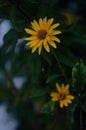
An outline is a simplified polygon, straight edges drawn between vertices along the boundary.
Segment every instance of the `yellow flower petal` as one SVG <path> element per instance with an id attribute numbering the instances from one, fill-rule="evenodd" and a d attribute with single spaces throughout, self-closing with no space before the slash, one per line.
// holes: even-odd
<path id="1" fill-rule="evenodd" d="M 56 101 L 59 101 L 59 104 L 62 109 L 64 105 L 66 108 L 71 102 L 72 104 L 72 99 L 73 101 L 74 97 L 75 96 L 69 95 L 69 85 L 67 84 L 68 85 L 61 84 L 61 86 L 57 83 L 56 82 L 56 87 L 58 92 L 52 92 L 51 95 L 53 99 L 52 101 L 56 100 L 54 99 L 59 99 Z"/>
<path id="2" fill-rule="evenodd" d="M 52 36 L 53 30 L 51 29 L 49 29 L 47 34 L 48 36 Z"/>
<path id="3" fill-rule="evenodd" d="M 50 52 L 50 48 L 49 47 L 50 45 L 55 48 L 56 48 L 56 46 L 55 42 L 56 42 L 60 43 L 60 39 L 55 36 L 56 35 L 60 34 L 62 32 L 58 30 L 54 30 L 54 27 L 55 29 L 58 25 L 59 27 L 59 23 L 54 24 L 52 25 L 54 18 L 51 18 L 47 20 L 47 17 L 43 18 L 44 19 L 40 18 L 38 22 L 35 20 L 34 19 L 32 23 L 31 21 L 32 29 L 28 28 L 25 28 L 25 32 L 28 34 L 29 34 L 31 35 L 23 39 L 29 41 L 26 45 L 29 45 L 32 49 L 32 54 L 38 47 L 38 54 L 41 54 L 42 48 L 43 46 L 44 48 L 47 52 Z"/>
<path id="4" fill-rule="evenodd" d="M 52 18 L 48 20 L 47 25 L 48 29 L 50 27 L 54 20 L 54 18 Z"/>
<path id="5" fill-rule="evenodd" d="M 57 47 L 55 43 L 56 42 L 50 41 L 49 43 L 52 47 L 57 48 Z"/>
<path id="6" fill-rule="evenodd" d="M 47 17 L 46 16 L 43 20 L 43 27 L 46 28 L 46 27 L 47 23 L 46 25 L 47 21 Z"/>
<path id="7" fill-rule="evenodd" d="M 57 24 L 54 24 L 50 27 L 53 29 L 54 29 L 60 25 L 60 23 L 55 23 Z"/>
<path id="8" fill-rule="evenodd" d="M 52 40 L 56 41 L 56 42 L 60 43 L 60 39 L 54 36 L 52 36 Z"/>
<path id="9" fill-rule="evenodd" d="M 42 44 L 43 40 L 41 40 L 38 44 L 38 54 L 40 55 L 42 47 Z"/>
<path id="10" fill-rule="evenodd" d="M 63 104 L 64 105 L 62 101 L 60 101 L 60 107 L 63 108 Z"/>
<path id="11" fill-rule="evenodd" d="M 40 30 L 40 27 L 36 21 L 35 19 L 32 23 L 31 21 L 31 24 L 34 30 L 36 31 Z"/>
<path id="12" fill-rule="evenodd" d="M 62 93 L 65 93 L 65 90 L 64 85 L 63 83 L 61 87 Z"/>
<path id="13" fill-rule="evenodd" d="M 64 106 L 66 106 L 67 108 L 68 104 L 67 101 L 66 103 L 65 101 Z"/>
<path id="14" fill-rule="evenodd" d="M 57 83 L 56 82 L 56 87 L 58 92 L 61 93 L 61 88 L 59 84 Z"/>
<path id="15" fill-rule="evenodd" d="M 44 44 L 43 42 L 44 47 L 47 52 L 50 52 L 50 49 L 48 44 L 46 40 L 44 40 Z"/>
<path id="16" fill-rule="evenodd" d="M 30 41 L 25 44 L 28 46 L 34 43 L 33 41 Z"/>
<path id="17" fill-rule="evenodd" d="M 64 91 L 68 96 L 69 92 L 69 87 L 68 83 L 65 87 Z"/>
<path id="18" fill-rule="evenodd" d="M 38 47 L 38 44 L 36 47 L 35 45 L 32 49 L 32 53 L 34 53 Z"/>
<path id="19" fill-rule="evenodd" d="M 74 99 L 74 96 L 70 95 L 68 95 L 67 98 L 71 100 Z"/>
<path id="20" fill-rule="evenodd" d="M 31 46 L 29 47 L 33 47 L 36 46 L 39 42 L 39 40 L 33 40 L 35 41 L 31 41 L 33 42 L 29 44 Z"/>
<path id="21" fill-rule="evenodd" d="M 62 84 L 62 92 L 66 94 L 64 95 L 68 95 L 69 93 L 69 92 L 68 85 L 67 87 L 63 85 L 65 84 Z"/>
<path id="22" fill-rule="evenodd" d="M 57 92 L 52 92 L 50 95 L 53 97 L 57 97 Z"/>
<path id="23" fill-rule="evenodd" d="M 42 49 L 42 44 L 41 44 L 38 49 L 38 53 L 40 56 Z"/>
<path id="24" fill-rule="evenodd" d="M 68 83 L 65 87 L 66 91 L 67 90 L 69 89 L 69 85 Z"/>
<path id="25" fill-rule="evenodd" d="M 39 25 L 42 30 L 43 27 L 43 22 L 41 17 L 39 20 Z"/>
<path id="26" fill-rule="evenodd" d="M 25 40 L 37 40 L 37 37 L 35 36 L 31 36 L 29 37 L 23 39 Z"/>
<path id="27" fill-rule="evenodd" d="M 52 101 L 58 101 L 58 94 L 55 92 L 53 92 L 49 95 L 52 97 Z"/>
<path id="28" fill-rule="evenodd" d="M 25 28 L 26 33 L 34 35 L 38 34 L 37 33 L 37 32 L 27 28 Z"/>
<path id="29" fill-rule="evenodd" d="M 57 35 L 63 33 L 60 31 L 54 31 L 53 30 L 52 35 Z"/>
<path id="30" fill-rule="evenodd" d="M 35 45 L 32 47 L 32 53 L 34 53 L 35 52 L 38 47 L 39 49 L 40 44 L 41 46 L 42 41 L 39 42 Z"/>
<path id="31" fill-rule="evenodd" d="M 65 99 L 67 100 L 64 102 L 71 103 L 73 102 L 69 99 Z"/>

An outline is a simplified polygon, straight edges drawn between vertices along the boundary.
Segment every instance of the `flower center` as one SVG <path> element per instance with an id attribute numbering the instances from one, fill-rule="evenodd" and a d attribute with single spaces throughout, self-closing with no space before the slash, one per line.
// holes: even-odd
<path id="1" fill-rule="evenodd" d="M 59 99 L 62 100 L 64 100 L 66 97 L 66 95 L 62 93 L 62 94 L 59 95 Z"/>
<path id="2" fill-rule="evenodd" d="M 46 36 L 47 32 L 44 30 L 40 30 L 39 32 L 38 30 L 38 34 L 37 37 L 41 40 L 46 38 Z"/>

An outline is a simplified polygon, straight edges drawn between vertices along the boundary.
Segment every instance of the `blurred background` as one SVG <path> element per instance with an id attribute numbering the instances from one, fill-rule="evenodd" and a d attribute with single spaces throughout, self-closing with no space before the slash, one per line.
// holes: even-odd
<path id="1" fill-rule="evenodd" d="M 50 122 L 50 116 L 43 114 L 45 113 L 40 113 L 41 108 L 43 105 L 46 99 L 45 99 L 38 94 L 40 96 L 35 95 L 36 90 L 36 86 L 38 86 L 38 80 L 43 87 L 43 85 L 45 85 L 46 74 L 45 73 L 46 67 L 48 68 L 47 64 L 40 65 L 40 59 L 38 55 L 31 55 L 29 51 L 29 47 L 27 47 L 26 48 L 24 39 L 25 35 L 24 29 L 27 25 L 29 28 L 30 22 L 34 19 L 38 19 L 39 17 L 43 17 L 47 16 L 51 18 L 52 17 L 56 18 L 57 21 L 61 23 L 61 27 L 65 33 L 69 28 L 69 34 L 71 28 L 74 28 L 76 32 L 75 31 L 74 37 L 70 38 L 70 35 L 66 34 L 64 35 L 63 40 L 63 41 L 67 42 L 67 46 L 68 48 L 70 46 L 71 50 L 77 59 L 86 61 L 86 15 L 85 11 L 86 7 L 86 1 L 84 0 L 29 0 L 0 0 L 0 130 L 43 130 L 47 129 L 48 130 L 49 124 L 53 121 L 51 120 Z M 67 66 L 70 71 L 73 65 L 71 58 L 69 61 L 65 63 L 65 66 Z M 83 130 L 86 130 L 86 123 L 84 118 L 83 124 Z M 44 78 L 39 81 L 40 73 L 43 74 Z M 69 45 L 68 41 L 69 42 L 73 42 L 73 45 Z M 35 66 L 39 69 L 35 70 Z M 31 95 L 34 98 L 30 98 Z M 85 117 L 86 117 L 86 113 L 84 113 Z M 44 94 L 42 92 L 41 96 Z M 48 99 L 47 96 L 44 97 Z M 79 35 L 77 33 L 78 31 Z M 80 39 L 77 38 L 82 38 Z M 69 39 L 67 40 L 64 39 Z M 78 128 L 80 127 L 75 127 Z"/>

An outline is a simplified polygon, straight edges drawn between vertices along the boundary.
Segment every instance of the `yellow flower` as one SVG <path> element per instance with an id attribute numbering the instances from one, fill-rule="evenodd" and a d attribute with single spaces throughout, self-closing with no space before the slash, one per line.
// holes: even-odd
<path id="1" fill-rule="evenodd" d="M 31 22 L 31 25 L 32 29 L 29 28 L 25 28 L 26 33 L 30 35 L 24 39 L 28 41 L 26 45 L 30 46 L 31 49 L 32 47 L 32 53 L 36 51 L 37 48 L 38 50 L 38 54 L 41 54 L 42 48 L 43 46 L 47 52 L 50 52 L 49 44 L 50 45 L 55 48 L 57 47 L 55 42 L 56 42 L 60 43 L 60 39 L 55 36 L 56 35 L 61 34 L 62 32 L 58 30 L 53 30 L 61 24 L 57 23 L 56 23 L 52 25 L 52 24 L 54 20 L 55 19 L 51 18 L 47 20 L 47 17 L 43 18 L 44 19 L 40 18 L 39 21 L 38 23 L 36 20 L 33 20 L 33 22 Z"/>
<path id="2" fill-rule="evenodd" d="M 70 12 L 66 12 L 66 11 L 63 13 L 61 13 L 65 16 L 66 20 L 67 21 L 65 21 L 67 25 L 70 25 L 74 23 L 79 21 L 81 18 L 78 16 Z"/>
<path id="3" fill-rule="evenodd" d="M 73 24 L 74 20 L 74 15 L 71 13 L 69 12 L 65 12 L 63 13 L 66 18 L 66 24 L 69 25 Z"/>
<path id="4" fill-rule="evenodd" d="M 50 94 L 52 98 L 52 101 L 59 101 L 61 109 L 62 108 L 64 107 L 62 106 L 66 106 L 67 107 L 69 103 L 72 103 L 71 99 L 72 101 L 74 98 L 74 96 L 70 95 L 69 89 L 69 85 L 67 83 L 66 87 L 63 83 L 61 86 L 57 83 L 56 84 L 56 88 L 58 92 L 51 92 L 51 94 Z"/>

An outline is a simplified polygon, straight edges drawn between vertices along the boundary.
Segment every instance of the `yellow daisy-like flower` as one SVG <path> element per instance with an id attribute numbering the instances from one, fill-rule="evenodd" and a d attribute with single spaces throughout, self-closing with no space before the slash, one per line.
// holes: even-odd
<path id="1" fill-rule="evenodd" d="M 56 35 L 63 33 L 59 30 L 53 30 L 61 24 L 57 23 L 56 23 L 52 25 L 52 24 L 54 20 L 54 18 L 51 18 L 47 20 L 47 17 L 46 17 L 42 19 L 41 17 L 39 20 L 39 22 L 38 22 L 35 20 L 32 21 L 34 22 L 31 22 L 32 29 L 28 28 L 25 28 L 26 33 L 30 35 L 31 36 L 29 36 L 25 38 L 24 39 L 28 41 L 26 45 L 30 46 L 31 49 L 32 47 L 32 53 L 36 51 L 37 48 L 38 50 L 38 54 L 41 54 L 42 48 L 43 46 L 47 52 L 50 52 L 49 44 L 50 45 L 55 48 L 57 47 L 55 42 L 56 42 L 60 43 L 60 39 L 55 36 Z"/>
<path id="2" fill-rule="evenodd" d="M 72 101 L 74 98 L 74 96 L 70 95 L 69 89 L 69 85 L 67 83 L 66 87 L 63 83 L 61 86 L 57 83 L 56 84 L 56 88 L 58 92 L 51 92 L 51 94 L 50 94 L 52 98 L 52 101 L 59 101 L 61 109 L 62 108 L 64 107 L 62 106 L 66 106 L 67 107 L 69 103 L 72 103 L 71 99 Z"/>

